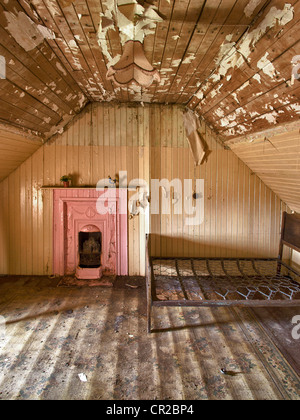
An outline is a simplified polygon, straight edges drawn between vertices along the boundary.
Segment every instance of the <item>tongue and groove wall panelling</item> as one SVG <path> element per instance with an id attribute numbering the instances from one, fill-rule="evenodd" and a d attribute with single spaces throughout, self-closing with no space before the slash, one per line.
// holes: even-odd
<path id="1" fill-rule="evenodd" d="M 57 135 L 43 145 L 14 171 L 0 183 L 0 274 L 52 275 L 52 189 L 41 189 L 42 186 L 61 186 L 60 177 L 65 174 L 71 174 L 75 187 L 95 186 L 100 179 L 113 177 L 121 170 L 128 172 L 128 182 L 134 179 L 143 178 L 150 183 L 150 178 L 180 179 L 184 185 L 184 178 L 194 181 L 196 177 L 204 180 L 204 222 L 199 226 L 187 226 L 185 214 L 176 214 L 173 207 L 167 215 L 136 215 L 128 218 L 129 273 L 143 275 L 145 266 L 145 233 L 149 228 L 154 235 L 153 253 L 158 255 L 247 256 L 277 256 L 281 215 L 286 206 L 231 150 L 225 150 L 211 130 L 202 123 L 201 129 L 211 153 L 206 163 L 196 168 L 185 136 L 181 106 L 144 105 L 140 106 L 107 104 L 89 105 L 84 112 L 73 121 L 63 133 Z M 128 191 L 130 197 L 137 191 Z"/>
<path id="2" fill-rule="evenodd" d="M 8 174 L 12 172 L 23 162 L 39 148 L 43 143 L 41 139 L 37 138 L 33 139 L 24 137 L 24 135 L 5 130 L 6 129 L 0 129 L 0 181 L 4 179 Z"/>
<path id="3" fill-rule="evenodd" d="M 233 141 L 228 143 L 233 152 L 248 165 L 251 170 L 257 174 L 263 182 L 273 190 L 283 200 L 287 203 L 292 210 L 300 213 L 300 134 L 298 129 L 293 131 L 274 136 L 270 136 L 263 138 L 259 138 L 252 141 Z"/>
<path id="4" fill-rule="evenodd" d="M 9 252 L 9 220 L 10 215 L 9 214 L 8 191 L 8 178 L 0 183 L 0 231 L 1 235 L 0 242 L 0 273 L 2 274 L 9 273 L 10 269 L 9 268 L 9 257 L 10 259 Z"/>
<path id="5" fill-rule="evenodd" d="M 42 189 L 41 186 L 61 186 L 60 177 L 65 174 L 71 174 L 74 187 L 95 187 L 98 181 L 109 176 L 113 178 L 122 170 L 128 172 L 128 181 L 141 178 L 149 182 L 149 160 L 150 124 L 149 107 L 134 107 L 106 105 L 90 105 L 86 111 L 71 123 L 66 131 L 54 137 L 46 143 L 1 183 L 1 244 L 1 266 L 0 273 L 21 274 L 52 274 L 52 189 Z M 144 273 L 145 265 L 145 233 L 149 226 L 149 219 L 142 215 L 129 218 L 128 244 L 129 250 L 129 272 L 134 275 Z M 129 191 L 129 197 L 137 192 Z M 160 111 L 158 107 L 157 115 L 159 119 Z"/>
<path id="6" fill-rule="evenodd" d="M 171 215 L 151 215 L 151 233 L 155 236 L 152 251 L 153 255 L 172 256 L 195 256 L 199 255 L 212 257 L 219 256 L 229 257 L 240 256 L 268 256 L 277 257 L 279 242 L 281 215 L 284 210 L 291 211 L 284 202 L 269 189 L 257 175 L 230 150 L 225 150 L 210 129 L 203 124 L 202 131 L 211 152 L 206 163 L 195 169 L 193 160 L 182 130 L 178 127 L 177 136 L 165 143 L 163 136 L 161 142 L 157 144 L 157 134 L 162 132 L 163 118 L 155 119 L 155 126 L 151 127 L 154 135 L 151 151 L 151 178 L 160 179 L 166 178 L 170 180 L 178 177 L 184 185 L 184 179 L 193 179 L 198 178 L 204 180 L 204 222 L 198 226 L 188 226 L 186 222 L 187 214 L 176 215 L 172 209 Z M 179 110 L 176 124 L 182 120 Z M 188 194 L 183 192 L 183 206 Z M 290 258 L 287 251 L 285 257 Z M 169 156 L 168 146 L 171 151 Z M 174 125 L 172 132 L 174 136 Z"/>

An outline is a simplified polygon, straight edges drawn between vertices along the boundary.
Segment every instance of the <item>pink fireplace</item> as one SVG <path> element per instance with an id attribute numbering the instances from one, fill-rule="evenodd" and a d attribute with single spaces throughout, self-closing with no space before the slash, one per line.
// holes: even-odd
<path id="1" fill-rule="evenodd" d="M 54 240 L 53 252 L 54 274 L 62 276 L 67 275 L 74 275 L 79 279 L 99 279 L 104 276 L 128 275 L 127 240 L 127 189 L 111 189 L 100 192 L 95 189 L 58 188 L 54 189 L 53 204 L 53 222 Z"/>

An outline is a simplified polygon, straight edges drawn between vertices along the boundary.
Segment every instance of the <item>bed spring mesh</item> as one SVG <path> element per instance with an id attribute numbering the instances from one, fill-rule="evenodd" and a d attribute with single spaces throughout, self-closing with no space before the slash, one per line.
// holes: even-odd
<path id="1" fill-rule="evenodd" d="M 152 270 L 154 281 L 154 289 L 155 299 L 162 301 L 177 300 L 212 300 L 216 301 L 229 300 L 264 300 L 273 301 L 296 300 L 300 299 L 300 273 L 280 261 L 280 270 L 278 270 L 278 259 L 256 259 L 246 258 L 242 259 L 210 258 L 170 258 L 166 259 L 160 258 L 152 258 Z"/>

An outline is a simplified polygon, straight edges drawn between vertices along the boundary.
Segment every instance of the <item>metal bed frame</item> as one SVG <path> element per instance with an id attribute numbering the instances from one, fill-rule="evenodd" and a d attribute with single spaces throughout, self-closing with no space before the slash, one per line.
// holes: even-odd
<path id="1" fill-rule="evenodd" d="M 264 307 L 300 306 L 300 273 L 283 261 L 283 247 L 287 246 L 294 250 L 300 252 L 300 215 L 284 212 L 283 215 L 278 258 L 204 258 L 174 257 L 161 257 L 151 256 L 151 235 L 146 235 L 146 275 L 147 297 L 147 331 L 151 334 L 151 320 L 153 307 L 206 307 L 235 306 Z"/>

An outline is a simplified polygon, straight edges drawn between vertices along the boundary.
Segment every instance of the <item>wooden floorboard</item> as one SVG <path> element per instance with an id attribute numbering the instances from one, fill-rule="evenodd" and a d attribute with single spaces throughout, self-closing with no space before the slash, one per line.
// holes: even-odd
<path id="1" fill-rule="evenodd" d="M 249 309 L 211 308 L 154 308 L 153 315 L 154 333 L 147 334 L 145 281 L 140 277 L 117 278 L 114 287 L 57 287 L 59 280 L 46 277 L 19 277 L 0 278 L 0 385 L 0 398 L 11 400 L 182 400 L 300 400 L 300 378 Z M 79 374 L 85 374 L 87 381 L 83 383 Z"/>
<path id="2" fill-rule="evenodd" d="M 290 308 L 256 308 L 252 310 L 255 315 L 258 319 L 263 327 L 279 349 L 289 362 L 300 377 L 300 339 L 297 340 L 293 339 L 292 332 L 296 325 L 291 322 L 295 316 L 300 316 L 300 307 Z M 299 327 L 297 331 L 299 332 Z"/>

